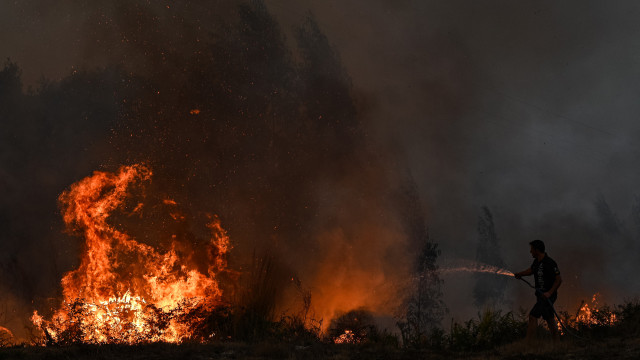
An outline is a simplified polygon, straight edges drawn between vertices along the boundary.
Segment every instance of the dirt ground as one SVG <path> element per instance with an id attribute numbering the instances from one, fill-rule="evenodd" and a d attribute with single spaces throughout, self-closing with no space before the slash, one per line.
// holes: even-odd
<path id="1" fill-rule="evenodd" d="M 557 344 L 553 344 L 548 342 L 529 345 L 523 341 L 507 345 L 497 350 L 495 355 L 478 358 L 491 359 L 597 359 L 640 359 L 640 338 L 609 338 L 605 340 L 574 340 L 566 339 Z"/>
<path id="2" fill-rule="evenodd" d="M 0 359 L 102 359 L 106 360 L 119 359 L 145 360 L 150 359 L 256 359 L 331 359 L 335 360 L 350 359 L 477 359 L 499 360 L 504 359 L 541 359 L 545 360 L 566 359 L 640 359 L 640 337 L 629 339 L 616 339 L 581 341 L 562 341 L 557 344 L 543 342 L 528 344 L 523 341 L 515 343 L 486 352 L 476 353 L 445 353 L 441 352 L 388 348 L 371 345 L 356 345 L 339 346 L 328 344 L 315 344 L 307 346 L 297 346 L 288 344 L 266 343 L 249 344 L 243 343 L 193 344 L 174 345 L 168 344 L 156 344 L 132 346 L 107 345 L 97 346 L 41 347 L 17 347 L 0 349 Z"/>

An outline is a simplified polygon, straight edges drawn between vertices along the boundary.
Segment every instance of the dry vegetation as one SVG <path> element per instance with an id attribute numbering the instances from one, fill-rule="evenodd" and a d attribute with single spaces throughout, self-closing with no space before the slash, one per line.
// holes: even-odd
<path id="1" fill-rule="evenodd" d="M 549 339 L 545 329 L 539 328 L 540 339 L 533 344 L 523 341 L 524 316 L 487 311 L 462 324 L 455 324 L 449 332 L 435 331 L 418 346 L 414 344 L 410 347 L 402 346 L 397 336 L 376 328 L 370 313 L 363 309 L 346 313 L 333 321 L 326 336 L 321 335 L 316 328 L 305 327 L 300 318 L 289 316 L 274 320 L 271 313 L 267 319 L 255 311 L 249 318 L 233 315 L 233 311 L 217 314 L 234 326 L 227 327 L 232 340 L 214 340 L 206 343 L 193 341 L 180 344 L 157 343 L 133 345 L 106 344 L 102 345 L 75 343 L 71 345 L 36 346 L 16 345 L 10 346 L 6 341 L 0 352 L 0 359 L 158 359 L 179 358 L 202 359 L 419 359 L 634 359 L 640 358 L 640 301 L 634 300 L 611 310 L 605 306 L 601 311 L 615 313 L 618 319 L 615 323 L 569 324 L 571 330 L 577 332 L 581 338 L 566 334 L 555 344 Z M 357 343 L 333 344 L 334 338 L 350 326 L 355 327 L 354 332 L 359 335 Z M 256 325 L 256 331 L 246 333 L 249 323 Z"/>

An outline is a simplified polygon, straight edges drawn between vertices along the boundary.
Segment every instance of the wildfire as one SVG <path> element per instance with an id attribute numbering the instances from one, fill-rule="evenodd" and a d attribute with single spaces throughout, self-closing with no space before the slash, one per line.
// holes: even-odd
<path id="1" fill-rule="evenodd" d="M 211 216 L 207 226 L 211 234 L 208 244 L 208 266 L 205 272 L 190 261 L 192 255 L 177 240 L 175 235 L 171 236 L 171 247 L 165 252 L 140 242 L 111 224 L 111 216 L 118 210 L 122 211 L 132 196 L 131 189 L 143 186 L 151 180 L 152 171 L 144 165 L 123 166 L 117 173 L 98 172 L 74 184 L 59 197 L 63 210 L 64 221 L 68 228 L 81 233 L 85 240 L 85 249 L 78 268 L 65 274 L 62 280 L 63 294 L 63 305 L 47 321 L 35 311 L 31 321 L 42 329 L 49 342 L 78 341 L 89 343 L 133 343 L 159 341 L 180 342 L 191 337 L 193 330 L 185 319 L 196 310 L 209 310 L 220 304 L 222 293 L 215 276 L 226 269 L 226 255 L 230 248 L 229 239 L 216 216 Z M 185 218 L 176 211 L 177 203 L 169 198 L 162 202 L 171 207 L 170 212 L 172 220 L 180 221 Z M 139 202 L 132 213 L 139 213 L 145 204 Z"/>
<path id="2" fill-rule="evenodd" d="M 6 345 L 11 344 L 14 338 L 13 333 L 8 329 L 2 326 L 0 326 L 0 346 Z"/>
<path id="3" fill-rule="evenodd" d="M 359 340 L 353 332 L 353 331 L 349 330 L 345 330 L 345 332 L 339 336 L 334 338 L 333 341 L 336 344 L 353 344 L 361 342 Z"/>
<path id="4" fill-rule="evenodd" d="M 617 316 L 613 313 L 605 312 L 600 309 L 599 310 L 597 298 L 601 295 L 597 293 L 592 296 L 591 305 L 585 302 L 584 301 L 582 305 L 578 311 L 575 319 L 576 323 L 579 323 L 587 325 L 596 325 L 600 324 L 607 325 L 613 325 L 617 320 Z"/>

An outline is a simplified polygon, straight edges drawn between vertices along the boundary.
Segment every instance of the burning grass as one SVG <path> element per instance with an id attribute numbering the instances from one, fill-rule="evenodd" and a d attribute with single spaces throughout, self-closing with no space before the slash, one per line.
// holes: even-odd
<path id="1" fill-rule="evenodd" d="M 144 217 L 159 210 L 167 216 L 152 217 L 151 226 L 160 221 L 165 229 L 183 228 L 187 218 L 175 200 L 162 196 L 148 204 L 154 196 L 145 191 L 153 173 L 146 165 L 139 164 L 120 168 L 116 173 L 97 172 L 73 185 L 59 197 L 63 216 L 69 232 L 83 236 L 85 247 L 78 268 L 65 274 L 61 282 L 63 297 L 60 307 L 43 316 L 36 310 L 31 318 L 35 330 L 32 342 L 39 345 L 114 344 L 182 343 L 239 340 L 258 341 L 269 339 L 303 342 L 320 339 L 321 322 L 310 318 L 311 294 L 296 277 L 291 280 L 303 302 L 300 311 L 278 316 L 275 307 L 284 287 L 291 286 L 271 256 L 253 257 L 252 265 L 241 274 L 227 269 L 227 255 L 231 249 L 229 238 L 216 215 L 208 215 L 206 226 L 210 236 L 199 249 L 194 246 L 194 237 L 176 232 L 163 234 L 164 239 L 145 240 L 124 230 L 125 224 L 145 221 Z M 227 277 L 233 285 L 224 298 L 221 279 Z"/>
<path id="2" fill-rule="evenodd" d="M 209 215 L 205 226 L 210 236 L 198 250 L 181 234 L 169 232 L 153 244 L 122 230 L 129 221 L 137 222 L 155 207 L 163 209 L 166 217 L 157 221 L 184 224 L 187 218 L 176 201 L 165 196 L 150 206 L 147 202 L 151 196 L 144 191 L 153 174 L 147 166 L 140 164 L 120 168 L 116 173 L 97 172 L 73 185 L 59 197 L 63 215 L 69 231 L 82 236 L 86 243 L 78 268 L 67 273 L 61 280 L 63 299 L 59 308 L 44 316 L 36 311 L 31 318 L 36 330 L 31 345 L 79 346 L 111 344 L 109 347 L 94 347 L 89 349 L 122 349 L 114 345 L 146 345 L 145 349 L 158 349 L 149 344 L 168 343 L 189 345 L 175 351 L 181 352 L 199 344 L 205 349 L 219 349 L 212 345 L 240 341 L 263 345 L 250 349 L 243 347 L 242 353 L 297 358 L 299 354 L 311 355 L 304 349 L 313 348 L 330 349 L 336 354 L 342 346 L 359 350 L 374 349 L 374 357 L 386 351 L 402 357 L 412 351 L 427 351 L 446 354 L 491 351 L 525 337 L 526 315 L 488 311 L 461 324 L 453 323 L 449 333 L 435 327 L 429 332 L 410 337 L 417 341 L 402 349 L 396 336 L 376 328 L 373 314 L 365 309 L 354 309 L 333 319 L 326 334 L 321 334 L 322 322 L 310 317 L 311 295 L 296 278 L 292 279 L 302 301 L 302 307 L 298 313 L 277 314 L 277 300 L 287 282 L 271 256 L 253 257 L 252 265 L 241 275 L 227 269 L 227 255 L 231 249 L 230 241 L 217 216 Z M 640 303 L 636 300 L 615 308 L 599 305 L 595 294 L 590 303 L 583 303 L 575 315 L 562 314 L 566 327 L 586 338 L 608 338 L 616 336 L 640 336 Z M 232 273 L 238 289 L 225 298 L 220 278 Z M 10 347 L 14 341 L 8 330 L 0 327 L 0 346 Z M 452 271 L 492 272 L 512 276 L 492 268 L 448 269 Z"/>
<path id="3" fill-rule="evenodd" d="M 78 269 L 69 272 L 62 278 L 63 298 L 61 307 L 48 319 L 35 312 L 31 320 L 42 332 L 42 343 L 49 344 L 87 343 L 91 344 L 114 343 L 132 344 L 154 342 L 180 342 L 214 336 L 194 333 L 198 323 L 203 322 L 207 314 L 224 305 L 218 276 L 226 270 L 226 256 L 230 248 L 229 239 L 216 216 L 211 216 L 206 226 L 210 232 L 210 237 L 205 246 L 207 266 L 194 262 L 195 250 L 175 234 L 166 234 L 165 249 L 142 242 L 113 224 L 115 219 L 122 223 L 129 218 L 141 218 L 146 207 L 144 190 L 153 173 L 145 164 L 121 167 L 117 173 L 98 172 L 74 184 L 59 197 L 68 231 L 82 235 L 86 243 Z M 185 218 L 180 212 L 175 201 L 165 199 L 160 202 L 170 217 L 162 221 L 183 222 Z"/>
<path id="4" fill-rule="evenodd" d="M 567 325 L 587 340 L 580 340 L 565 334 L 559 344 L 553 345 L 541 326 L 540 332 L 544 336 L 534 345 L 523 341 L 526 324 L 526 313 L 519 314 L 485 311 L 476 318 L 453 326 L 450 332 L 437 331 L 431 333 L 430 338 L 425 338 L 422 347 L 402 347 L 397 337 L 378 329 L 374 324 L 372 314 L 363 309 L 347 312 L 336 318 L 328 328 L 332 330 L 326 334 L 311 330 L 298 316 L 284 316 L 261 320 L 260 332 L 253 333 L 251 337 L 246 337 L 246 311 L 261 316 L 259 311 L 246 309 L 246 306 L 257 306 L 258 301 L 246 303 L 242 307 L 221 307 L 209 312 L 202 310 L 196 315 L 202 318 L 192 332 L 199 335 L 176 345 L 160 342 L 133 345 L 70 343 L 65 346 L 11 347 L 0 350 L 0 358 L 71 358 L 86 359 L 99 357 L 105 359 L 127 358 L 138 359 L 159 359 L 183 357 L 198 358 L 222 357 L 244 359 L 278 358 L 305 359 L 355 358 L 388 359 L 432 358 L 437 359 L 480 358 L 507 359 L 525 358 L 560 359 L 569 356 L 575 358 L 597 358 L 630 359 L 640 355 L 640 300 L 634 300 L 612 308 L 611 313 L 616 315 L 616 322 L 603 322 L 595 328 L 596 310 L 603 315 L 608 314 L 605 305 L 592 309 L 591 318 L 577 317 Z M 336 341 L 344 338 L 358 341 Z M 212 331 L 216 336 L 207 338 Z M 350 338 L 342 334 L 354 334 Z"/>

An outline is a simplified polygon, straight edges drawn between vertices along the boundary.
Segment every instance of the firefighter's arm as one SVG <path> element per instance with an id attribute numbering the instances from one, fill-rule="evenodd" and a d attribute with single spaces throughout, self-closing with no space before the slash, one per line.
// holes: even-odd
<path id="1" fill-rule="evenodd" d="M 516 273 L 514 273 L 514 275 L 516 279 L 520 279 L 523 276 L 528 276 L 533 274 L 532 269 L 530 268 L 528 268 L 524 270 Z"/>
<path id="2" fill-rule="evenodd" d="M 554 282 L 550 290 L 549 291 L 544 293 L 544 296 L 548 298 L 559 288 L 562 282 L 562 279 L 560 274 L 557 274 L 555 278 Z"/>

